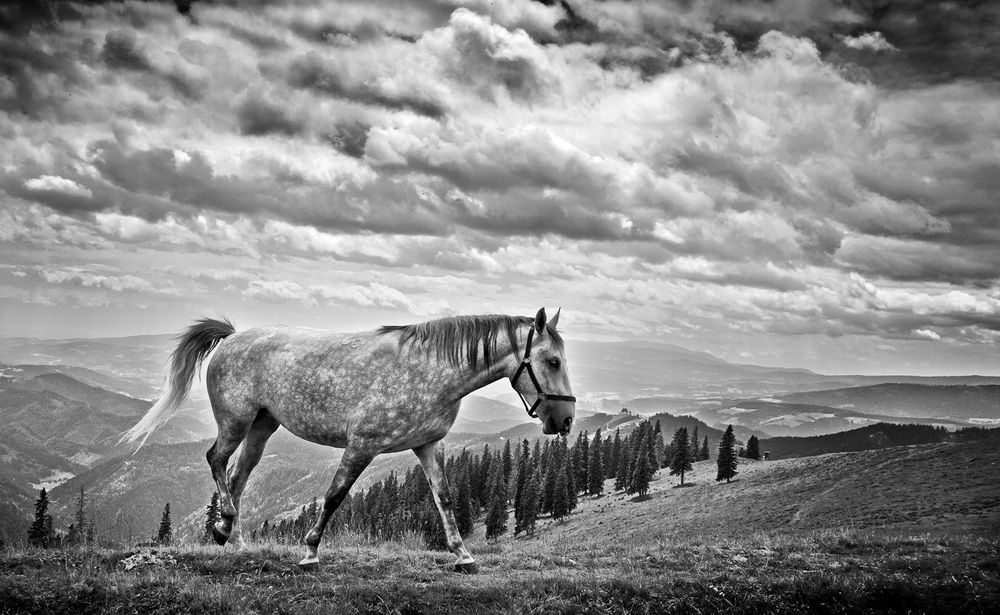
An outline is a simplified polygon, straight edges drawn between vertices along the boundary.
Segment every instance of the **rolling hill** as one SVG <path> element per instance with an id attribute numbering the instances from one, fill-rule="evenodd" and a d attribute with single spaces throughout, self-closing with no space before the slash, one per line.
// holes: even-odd
<path id="1" fill-rule="evenodd" d="M 837 452 L 847 452 L 869 450 L 894 446 L 1000 438 L 1000 430 L 969 427 L 953 433 L 943 428 L 929 425 L 877 423 L 867 426 L 847 431 L 811 437 L 775 437 L 760 440 L 760 451 L 769 453 L 771 459 L 777 459 L 808 456 Z"/>
<path id="2" fill-rule="evenodd" d="M 995 537 L 1000 525 L 1000 464 L 995 455 L 997 439 L 890 447 L 872 451 L 838 453 L 767 462 L 740 459 L 737 478 L 731 483 L 715 483 L 715 462 L 697 462 L 685 479 L 694 486 L 676 489 L 679 480 L 661 470 L 652 483 L 648 499 L 641 500 L 620 494 L 581 498 L 578 510 L 562 523 L 547 522 L 540 528 L 545 540 L 556 544 L 581 541 L 602 545 L 633 542 L 637 536 L 650 543 L 660 537 L 715 541 L 743 537 L 755 532 L 790 532 L 828 529 L 876 530 L 905 533 L 971 533 Z"/>

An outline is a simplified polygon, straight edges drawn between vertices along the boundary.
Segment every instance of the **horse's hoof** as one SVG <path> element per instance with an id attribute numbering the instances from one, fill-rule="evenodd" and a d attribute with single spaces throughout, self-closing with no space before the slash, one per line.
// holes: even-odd
<path id="1" fill-rule="evenodd" d="M 477 574 L 479 570 L 476 561 L 465 563 L 456 563 L 454 567 L 454 571 L 458 573 L 465 574 Z"/>
<path id="2" fill-rule="evenodd" d="M 312 572 L 319 571 L 320 567 L 319 560 L 318 558 L 309 558 L 307 557 L 299 562 L 299 566 L 300 570 L 305 571 Z"/>
<path id="3" fill-rule="evenodd" d="M 213 525 L 211 529 L 212 534 L 213 538 L 218 545 L 225 545 L 229 539 L 230 535 L 222 532 L 216 527 Z"/>

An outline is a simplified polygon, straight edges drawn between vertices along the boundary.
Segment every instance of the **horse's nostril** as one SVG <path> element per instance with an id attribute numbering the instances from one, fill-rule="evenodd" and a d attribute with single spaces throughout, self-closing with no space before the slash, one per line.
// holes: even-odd
<path id="1" fill-rule="evenodd" d="M 573 422 L 573 418 L 571 417 L 567 417 L 564 421 L 564 429 L 568 430 L 570 429 Z"/>

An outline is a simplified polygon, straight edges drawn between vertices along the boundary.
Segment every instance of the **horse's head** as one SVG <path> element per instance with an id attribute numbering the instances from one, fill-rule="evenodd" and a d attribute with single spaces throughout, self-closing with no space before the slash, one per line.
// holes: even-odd
<path id="1" fill-rule="evenodd" d="M 513 388 L 521 395 L 530 414 L 537 417 L 542 423 L 543 434 L 568 434 L 574 421 L 576 400 L 571 391 L 562 338 L 556 331 L 559 316 L 559 312 L 547 323 L 545 309 L 541 308 L 537 313 L 525 343 L 525 352 L 511 380 Z"/>

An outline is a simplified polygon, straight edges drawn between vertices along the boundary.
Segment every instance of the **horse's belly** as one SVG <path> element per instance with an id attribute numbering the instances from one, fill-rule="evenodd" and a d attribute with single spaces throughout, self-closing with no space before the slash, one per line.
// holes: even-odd
<path id="1" fill-rule="evenodd" d="M 305 407 L 278 400 L 273 400 L 268 406 L 268 410 L 277 421 L 290 432 L 299 437 L 315 443 L 342 448 L 348 444 L 349 414 L 343 410 L 324 407 Z"/>

